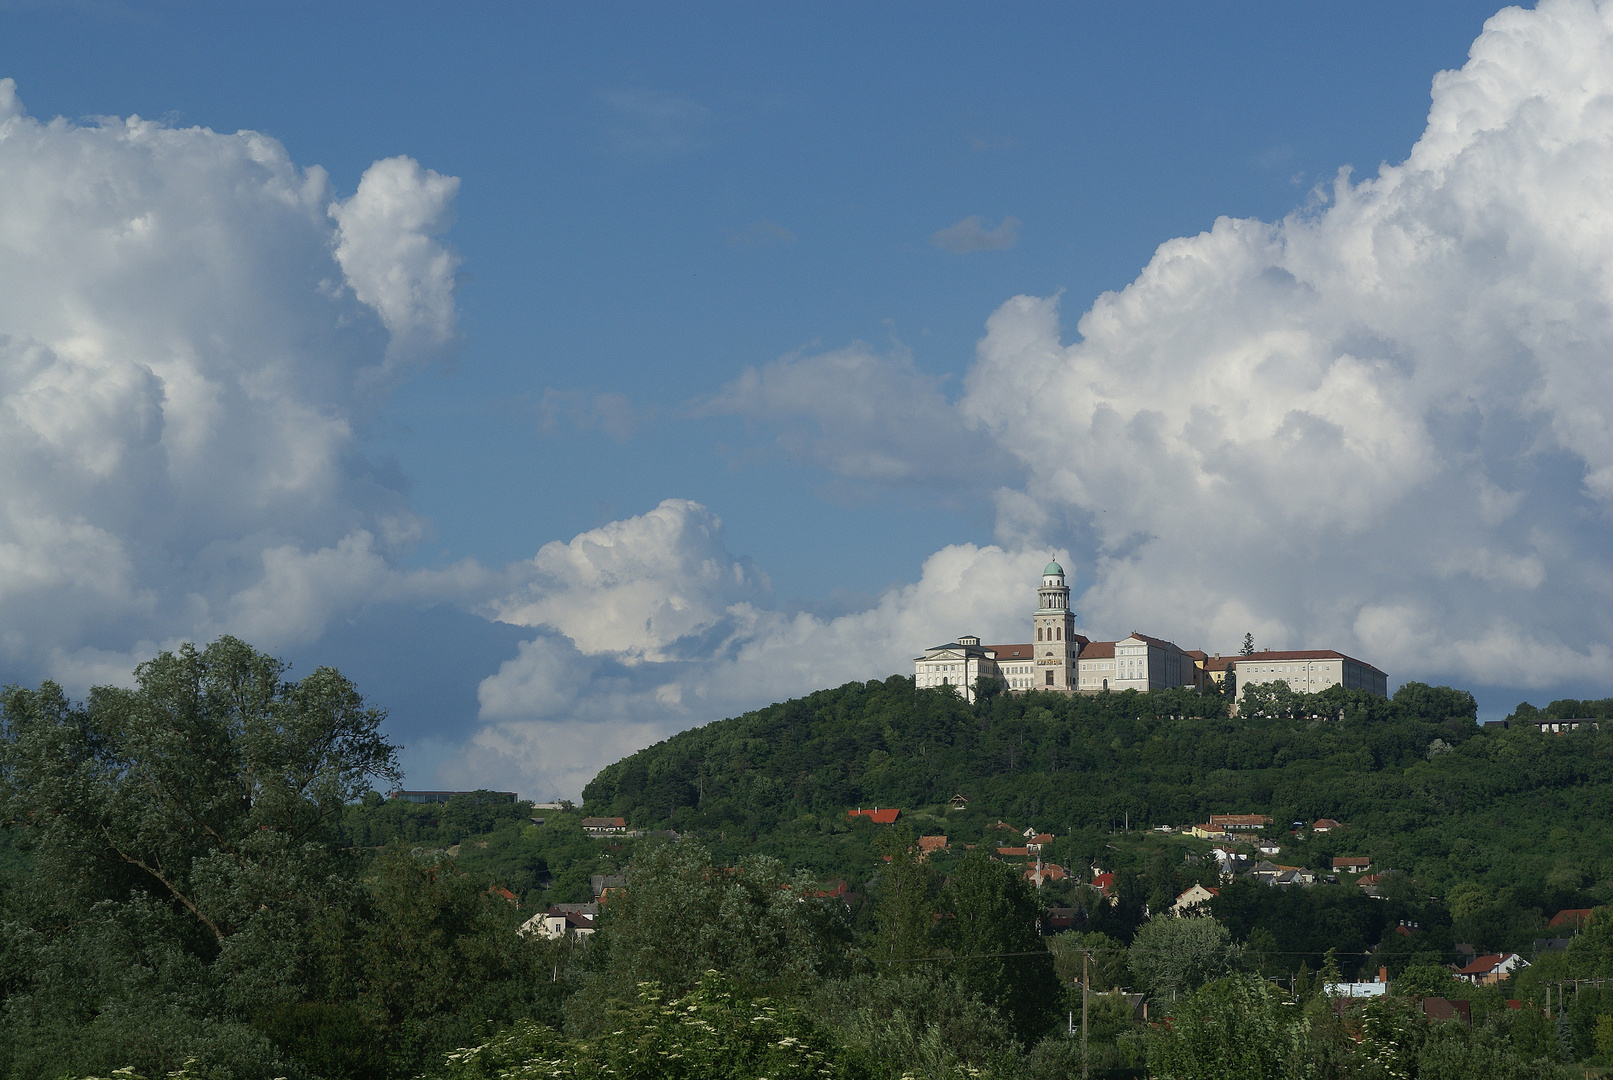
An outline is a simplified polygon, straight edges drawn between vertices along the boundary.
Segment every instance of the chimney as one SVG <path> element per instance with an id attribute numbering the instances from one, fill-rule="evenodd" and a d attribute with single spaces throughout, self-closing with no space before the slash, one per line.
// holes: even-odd
<path id="1" fill-rule="evenodd" d="M 1387 968 L 1384 966 L 1380 966 L 1376 981 L 1379 983 L 1386 983 L 1389 981 L 1388 977 Z"/>

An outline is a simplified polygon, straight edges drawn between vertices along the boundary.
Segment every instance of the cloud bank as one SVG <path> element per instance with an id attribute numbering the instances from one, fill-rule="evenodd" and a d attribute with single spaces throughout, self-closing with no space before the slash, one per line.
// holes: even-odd
<path id="1" fill-rule="evenodd" d="M 32 119 L 6 79 L 0 85 L 0 358 L 0 659 L 12 671 L 52 675 L 77 688 L 116 670 L 119 681 L 160 643 L 237 631 L 268 649 L 316 636 L 332 612 L 367 595 L 386 574 L 386 557 L 418 536 L 421 526 L 395 485 L 356 451 L 355 429 L 379 391 L 446 353 L 457 332 L 453 287 L 456 258 L 437 238 L 449 221 L 457 183 L 402 157 L 374 163 L 349 199 L 334 193 L 323 169 L 297 169 L 279 143 L 256 133 L 177 129 L 135 117 L 84 124 Z"/>
<path id="2" fill-rule="evenodd" d="M 1222 218 L 1206 233 L 1165 243 L 1133 284 L 1098 299 L 1065 342 L 1055 301 L 1019 296 L 991 316 L 959 412 L 1020 459 L 1030 477 L 1024 491 L 1004 493 L 1003 532 L 1030 543 L 1056 534 L 1058 518 L 1022 520 L 1013 509 L 1027 501 L 1093 531 L 1096 584 L 1084 604 L 1097 619 L 1142 622 L 1223 647 L 1251 627 L 1270 646 L 1334 643 L 1403 677 L 1436 672 L 1483 684 L 1545 686 L 1568 681 L 1613 683 L 1613 531 L 1613 7 L 1550 1 L 1533 13 L 1511 8 L 1490 19 L 1463 68 L 1436 76 L 1427 129 L 1406 160 L 1356 185 L 1345 171 L 1312 205 L 1277 223 Z"/>

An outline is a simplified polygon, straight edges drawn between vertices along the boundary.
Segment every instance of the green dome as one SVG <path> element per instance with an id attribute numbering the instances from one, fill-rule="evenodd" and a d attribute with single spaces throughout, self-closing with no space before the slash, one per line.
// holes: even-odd
<path id="1" fill-rule="evenodd" d="M 1061 566 L 1055 561 L 1051 561 L 1044 570 L 1044 575 L 1058 575 L 1063 576 L 1064 572 Z"/>

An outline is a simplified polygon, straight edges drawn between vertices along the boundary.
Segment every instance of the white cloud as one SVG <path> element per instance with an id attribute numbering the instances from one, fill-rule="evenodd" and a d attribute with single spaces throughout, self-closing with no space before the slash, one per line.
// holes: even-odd
<path id="1" fill-rule="evenodd" d="M 568 636 L 584 654 L 614 653 L 631 660 L 668 660 L 687 647 L 732 635 L 732 606 L 767 592 L 768 584 L 747 561 L 730 556 L 721 542 L 721 521 L 697 503 L 668 499 L 648 513 L 583 533 L 567 543 L 550 542 L 517 571 L 527 577 L 520 589 L 492 602 L 490 611 L 501 621 L 521 626 L 549 626 Z"/>
<path id="2" fill-rule="evenodd" d="M 915 651 L 970 631 L 1011 644 L 1023 639 L 1046 551 L 1008 553 L 997 547 L 950 546 L 927 559 L 918 582 L 885 592 L 871 608 L 832 619 L 768 609 L 753 601 L 757 588 L 738 584 L 755 576 L 745 562 L 727 553 L 712 515 L 698 504 L 671 499 L 648 514 L 583 534 L 568 544 L 549 544 L 537 557 L 546 569 L 501 606 L 512 612 L 507 620 L 554 630 L 526 643 L 479 687 L 484 728 L 441 773 L 445 777 L 495 776 L 523 791 L 575 795 L 599 767 L 686 727 L 846 681 L 909 673 Z M 679 607 L 668 613 L 669 595 Z"/>
<path id="3" fill-rule="evenodd" d="M 421 531 L 403 496 L 381 484 L 355 451 L 355 422 L 379 389 L 443 352 L 456 334 L 452 274 L 458 259 L 440 243 L 457 183 L 400 158 L 375 163 L 349 199 L 335 198 L 323 169 L 296 167 L 278 142 L 256 133 L 179 129 L 135 117 L 82 124 L 32 119 L 6 79 L 0 83 L 0 372 L 0 626 L 0 661 L 19 674 L 54 674 L 72 683 L 142 658 L 157 644 L 233 630 L 270 649 L 318 635 L 327 617 L 383 580 L 386 559 Z"/>
<path id="4" fill-rule="evenodd" d="M 1490 20 L 1462 70 L 1437 76 L 1427 131 L 1405 162 L 1357 185 L 1342 174 L 1325 202 L 1275 223 L 1221 218 L 1208 233 L 1166 242 L 1132 285 L 1101 297 L 1078 322 L 1075 343 L 1063 340 L 1055 300 L 1016 297 L 992 315 L 960 408 L 1024 463 L 1030 500 L 1075 514 L 1096 537 L 1088 610 L 1225 648 L 1248 626 L 1271 645 L 1330 644 L 1361 654 L 1400 678 L 1439 673 L 1483 683 L 1543 685 L 1570 678 L 1610 685 L 1613 439 L 1613 9 L 1580 2 L 1544 2 L 1535 13 L 1510 8 Z M 1049 537 L 1018 515 L 1006 532 L 1021 543 Z"/>
<path id="5" fill-rule="evenodd" d="M 454 296 L 454 274 L 460 258 L 435 240 L 453 224 L 452 204 L 460 183 L 457 178 L 441 176 L 405 156 L 376 161 L 363 176 L 354 196 L 331 204 L 328 212 L 338 225 L 335 256 L 357 298 L 377 311 L 391 335 L 386 354 L 389 369 L 432 359 L 453 340 L 458 322 Z"/>
<path id="6" fill-rule="evenodd" d="M 995 228 L 987 229 L 981 216 L 974 214 L 932 234 L 930 238 L 931 245 L 954 254 L 964 254 L 989 250 L 1005 250 L 1013 247 L 1017 242 L 1021 222 L 1013 216 L 1006 216 Z"/>

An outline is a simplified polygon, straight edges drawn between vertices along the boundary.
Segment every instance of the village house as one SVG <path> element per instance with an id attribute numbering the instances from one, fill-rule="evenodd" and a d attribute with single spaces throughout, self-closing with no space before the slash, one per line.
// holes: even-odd
<path id="1" fill-rule="evenodd" d="M 1177 896 L 1170 910 L 1173 915 L 1180 916 L 1196 913 L 1196 909 L 1208 902 L 1218 895 L 1220 890 L 1215 888 L 1208 888 L 1196 882 Z"/>
<path id="2" fill-rule="evenodd" d="M 1558 912 L 1548 923 L 1548 928 L 1557 929 L 1561 928 L 1579 930 L 1589 925 L 1593 919 L 1594 909 L 1565 909 Z"/>
<path id="3" fill-rule="evenodd" d="M 859 816 L 865 816 L 869 818 L 876 824 L 885 825 L 894 824 L 899 818 L 901 810 L 894 808 L 860 808 L 847 811 L 847 818 L 855 818 Z"/>
<path id="4" fill-rule="evenodd" d="M 1311 831 L 1315 833 L 1325 833 L 1344 828 L 1342 824 L 1332 819 L 1324 818 L 1318 820 L 1312 824 Z"/>
<path id="5" fill-rule="evenodd" d="M 626 833 L 627 829 L 625 819 L 618 817 L 585 817 L 581 822 L 584 833 L 591 838 L 601 838 L 613 835 L 621 835 Z"/>
<path id="6" fill-rule="evenodd" d="M 1530 965 L 1516 953 L 1500 953 L 1480 956 L 1463 966 L 1455 970 L 1455 976 L 1476 985 L 1483 986 L 1494 985 L 1509 978 L 1516 972 Z"/>
<path id="7" fill-rule="evenodd" d="M 1208 824 L 1213 827 L 1218 826 L 1227 831 L 1257 831 L 1272 824 L 1273 820 L 1270 816 L 1254 814 L 1232 814 L 1216 815 L 1212 814 Z"/>
<path id="8" fill-rule="evenodd" d="M 539 934 L 549 940 L 559 940 L 563 938 L 584 939 L 595 933 L 598 911 L 598 903 L 581 904 L 556 904 L 526 920 L 517 932 L 524 936 Z"/>
<path id="9" fill-rule="evenodd" d="M 1339 856 L 1332 859 L 1332 869 L 1337 872 L 1354 873 L 1363 873 L 1371 868 L 1371 858 L 1366 856 Z"/>
<path id="10" fill-rule="evenodd" d="M 1034 884 L 1039 890 L 1044 882 L 1065 880 L 1069 875 L 1063 867 L 1053 863 L 1045 863 L 1038 859 L 1034 865 L 1026 868 L 1023 874 L 1023 879 Z"/>

